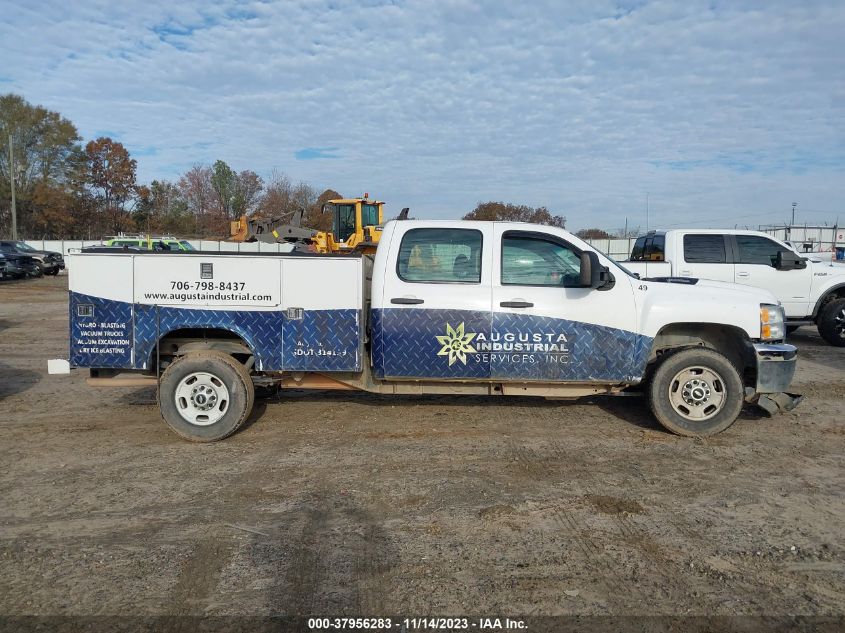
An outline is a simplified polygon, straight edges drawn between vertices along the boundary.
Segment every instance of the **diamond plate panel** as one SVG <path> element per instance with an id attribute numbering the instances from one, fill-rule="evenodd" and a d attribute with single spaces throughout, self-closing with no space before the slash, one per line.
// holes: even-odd
<path id="1" fill-rule="evenodd" d="M 361 371 L 360 345 L 361 337 L 361 318 L 359 310 L 349 309 L 347 310 L 306 310 L 302 320 L 289 320 L 285 316 L 283 326 L 283 367 L 287 370 L 341 371 Z"/>
<path id="2" fill-rule="evenodd" d="M 450 378 L 488 378 L 491 366 L 481 356 L 470 351 L 464 351 L 462 356 L 443 353 L 444 344 L 437 337 L 448 337 L 447 325 L 456 330 L 463 323 L 464 341 L 457 346 L 473 349 L 479 332 L 489 336 L 491 313 L 475 311 L 399 308 L 373 310 L 373 359 L 377 376 L 399 377 Z"/>
<path id="3" fill-rule="evenodd" d="M 649 354 L 652 338 L 629 331 L 576 321 L 507 313 L 493 313 L 491 330 L 486 330 L 487 313 L 452 310 L 396 309 L 373 310 L 372 319 L 372 361 L 376 377 L 481 378 L 491 377 L 500 380 L 549 381 L 609 381 L 628 382 L 641 380 Z M 466 354 L 466 365 L 458 358 L 450 367 L 448 356 L 438 355 L 443 347 L 437 337 L 447 334 L 446 323 L 453 328 L 464 322 L 465 332 L 476 334 L 469 343 L 475 350 Z"/>
<path id="4" fill-rule="evenodd" d="M 359 310 L 307 310 L 303 320 L 288 320 L 281 311 L 241 311 L 166 307 L 132 304 L 71 293 L 71 363 L 74 367 L 147 369 L 150 365 L 158 337 L 179 329 L 192 328 L 216 328 L 228 330 L 241 336 L 255 352 L 257 370 L 359 371 L 361 367 L 360 349 L 361 333 L 361 316 Z M 91 351 L 90 337 L 81 333 L 106 331 L 98 325 L 102 323 L 116 323 L 119 327 L 109 329 L 114 335 L 92 338 L 104 341 Z M 75 317 L 77 304 L 90 304 L 94 306 L 95 318 Z M 131 359 L 134 343 L 134 365 Z"/>
<path id="5" fill-rule="evenodd" d="M 217 328 L 231 331 L 241 336 L 254 351 L 256 358 L 256 368 L 260 370 L 282 370 L 282 313 L 277 311 L 243 311 L 183 308 L 140 305 L 135 305 L 135 368 L 147 368 L 155 351 L 157 337 L 179 329 L 188 328 Z"/>
<path id="6" fill-rule="evenodd" d="M 491 374 L 493 378 L 535 381 L 610 381 L 629 382 L 639 380 L 643 375 L 651 346 L 652 338 L 628 331 L 604 326 L 570 320 L 509 313 L 494 313 L 491 358 Z"/>
<path id="7" fill-rule="evenodd" d="M 78 293 L 70 293 L 69 303 L 70 339 L 70 365 L 74 367 L 125 368 L 132 368 L 132 347 L 133 333 L 132 310 L 131 304 L 107 300 Z M 93 306 L 93 316 L 79 316 L 77 309 L 80 306 Z"/>

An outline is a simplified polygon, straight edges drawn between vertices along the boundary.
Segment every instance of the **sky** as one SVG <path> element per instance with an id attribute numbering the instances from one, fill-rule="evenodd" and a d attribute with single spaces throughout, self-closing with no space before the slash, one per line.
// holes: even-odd
<path id="1" fill-rule="evenodd" d="M 0 0 L 0 93 L 15 92 L 74 121 L 85 140 L 107 135 L 123 143 L 138 162 L 138 180 L 175 179 L 194 164 L 224 160 L 236 170 L 251 169 L 266 178 L 274 171 L 350 196 L 366 193 L 386 201 L 389 216 L 408 206 L 417 218 L 458 218 L 481 201 L 494 200 L 545 207 L 568 218 L 567 228 L 644 228 L 753 226 L 788 221 L 795 201 L 797 222 L 845 221 L 845 4 L 841 1 L 549 1 L 398 1 L 296 0 L 273 2 L 31 0 L 27 2 Z"/>

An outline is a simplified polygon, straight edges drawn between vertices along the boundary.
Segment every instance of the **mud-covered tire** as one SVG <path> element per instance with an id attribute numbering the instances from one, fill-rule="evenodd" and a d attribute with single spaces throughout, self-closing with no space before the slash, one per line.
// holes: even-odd
<path id="1" fill-rule="evenodd" d="M 158 394 L 159 405 L 162 417 L 171 429 L 184 438 L 196 442 L 211 442 L 223 439 L 235 432 L 249 416 L 254 404 L 254 387 L 248 371 L 238 360 L 223 352 L 211 350 L 187 353 L 170 364 L 162 374 Z"/>
<path id="2" fill-rule="evenodd" d="M 726 357 L 712 350 L 701 348 L 679 350 L 663 358 L 653 373 L 647 387 L 649 405 L 657 420 L 668 430 L 679 435 L 695 437 L 710 436 L 721 432 L 730 427 L 738 417 L 744 403 L 744 390 L 742 380 L 738 370 Z"/>
<path id="3" fill-rule="evenodd" d="M 57 276 L 59 272 L 59 268 L 58 267 L 54 267 L 49 271 L 45 274 L 52 276 Z"/>
<path id="4" fill-rule="evenodd" d="M 828 344 L 838 347 L 845 347 L 845 298 L 841 298 L 829 302 L 824 306 L 817 320 L 817 327 L 820 335 Z"/>

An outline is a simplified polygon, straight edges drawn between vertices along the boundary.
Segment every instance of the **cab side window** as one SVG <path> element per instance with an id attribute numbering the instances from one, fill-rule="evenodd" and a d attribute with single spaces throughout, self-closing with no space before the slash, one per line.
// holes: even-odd
<path id="1" fill-rule="evenodd" d="M 580 287 L 580 256 L 568 247 L 558 242 L 536 237 L 505 233 L 502 242 L 501 281 L 502 285 L 520 285 L 570 287 Z"/>
<path id="2" fill-rule="evenodd" d="M 727 259 L 724 236 L 717 234 L 688 234 L 683 237 L 684 259 L 688 263 L 727 263 Z"/>
<path id="3" fill-rule="evenodd" d="M 631 261 L 665 261 L 665 235 L 656 235 L 642 236 L 637 238 L 630 257 Z"/>
<path id="4" fill-rule="evenodd" d="M 421 283 L 481 283 L 482 232 L 472 229 L 460 229 L 422 228 L 407 230 L 402 239 L 397 265 L 397 274 L 403 281 Z"/>
<path id="5" fill-rule="evenodd" d="M 771 240 L 763 237 L 750 235 L 735 235 L 739 253 L 738 258 L 739 263 L 750 264 L 761 264 L 769 266 L 774 265 L 776 260 L 778 251 L 785 249 Z"/>

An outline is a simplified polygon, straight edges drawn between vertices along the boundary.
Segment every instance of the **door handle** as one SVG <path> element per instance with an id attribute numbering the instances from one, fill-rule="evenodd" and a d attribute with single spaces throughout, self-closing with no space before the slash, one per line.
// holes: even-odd
<path id="1" fill-rule="evenodd" d="M 423 299 L 404 297 L 397 297 L 391 299 L 391 304 L 406 305 L 415 305 L 424 303 Z"/>
<path id="2" fill-rule="evenodd" d="M 504 301 L 500 303 L 500 307 L 515 308 L 527 308 L 535 306 L 532 302 L 521 301 Z"/>
<path id="3" fill-rule="evenodd" d="M 747 278 L 750 277 L 750 273 L 745 271 L 740 271 L 738 272 L 737 273 L 737 277 Z"/>

